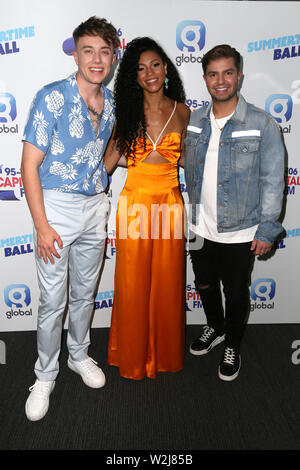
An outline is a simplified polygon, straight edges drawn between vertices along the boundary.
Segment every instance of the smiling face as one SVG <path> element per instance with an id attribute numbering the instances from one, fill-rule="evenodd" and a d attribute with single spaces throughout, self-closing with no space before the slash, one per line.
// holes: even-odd
<path id="1" fill-rule="evenodd" d="M 159 55 L 154 51 L 150 50 L 142 53 L 139 60 L 138 65 L 137 81 L 141 88 L 146 92 L 151 93 L 155 93 L 159 91 L 163 88 L 166 75 L 167 71 L 167 65 L 163 63 L 163 61 Z"/>
<path id="2" fill-rule="evenodd" d="M 212 101 L 216 103 L 227 102 L 237 102 L 237 92 L 240 79 L 242 74 L 237 71 L 233 58 L 221 58 L 208 63 L 205 75 L 203 77 L 206 83 L 207 88 L 212 98 Z"/>
<path id="3" fill-rule="evenodd" d="M 110 45 L 99 36 L 90 36 L 86 35 L 79 38 L 76 45 L 76 50 L 73 54 L 75 61 L 78 66 L 78 77 L 80 81 L 83 81 L 87 84 L 100 85 L 109 73 L 115 58 L 113 47 Z"/>

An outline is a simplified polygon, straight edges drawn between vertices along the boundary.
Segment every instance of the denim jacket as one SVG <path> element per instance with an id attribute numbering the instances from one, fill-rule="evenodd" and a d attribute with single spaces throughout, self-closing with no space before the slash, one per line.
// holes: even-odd
<path id="1" fill-rule="evenodd" d="M 254 238 L 271 244 L 284 229 L 278 221 L 281 210 L 284 186 L 284 163 L 285 151 L 280 130 L 276 122 L 264 111 L 245 101 L 240 94 L 238 103 L 235 111 L 224 127 L 220 137 L 218 161 L 217 192 L 217 226 L 218 232 L 226 232 L 240 230 L 259 224 Z M 197 225 L 198 219 L 197 207 L 199 208 L 205 160 L 211 133 L 210 113 L 212 104 L 191 114 L 190 120 L 185 141 L 185 175 L 187 190 L 192 208 L 192 223 Z"/>

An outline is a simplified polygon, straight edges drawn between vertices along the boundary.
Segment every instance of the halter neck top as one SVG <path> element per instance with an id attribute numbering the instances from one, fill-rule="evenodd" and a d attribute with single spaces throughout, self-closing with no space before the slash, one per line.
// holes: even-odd
<path id="1" fill-rule="evenodd" d="M 132 152 L 128 161 L 128 167 L 134 164 L 142 162 L 154 151 L 157 151 L 162 157 L 166 159 L 166 163 L 172 163 L 177 164 L 178 159 L 180 158 L 180 154 L 181 134 L 178 132 L 170 132 L 161 137 L 163 133 L 167 127 L 173 116 L 176 110 L 177 102 L 175 101 L 173 109 L 168 119 L 155 142 L 152 139 L 150 135 L 146 131 L 146 148 L 144 148 L 144 139 L 139 136 L 136 140 L 136 146 L 134 154 Z M 160 165 L 161 163 L 156 164 Z"/>
<path id="2" fill-rule="evenodd" d="M 160 141 L 156 146 L 156 151 L 163 157 L 167 160 L 166 163 L 176 163 L 180 157 L 180 152 L 181 134 L 178 132 L 171 132 L 162 137 Z M 132 166 L 135 161 L 136 164 L 144 161 L 153 151 L 153 145 L 150 140 L 146 138 L 146 147 L 144 151 L 144 142 L 143 138 L 136 138 L 136 144 L 135 153 L 130 155 L 130 157 L 128 160 L 128 166 Z"/>

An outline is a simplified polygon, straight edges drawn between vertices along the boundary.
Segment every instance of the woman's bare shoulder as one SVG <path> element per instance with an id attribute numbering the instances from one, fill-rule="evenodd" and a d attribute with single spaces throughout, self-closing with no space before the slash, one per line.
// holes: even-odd
<path id="1" fill-rule="evenodd" d="M 190 110 L 188 106 L 186 104 L 182 103 L 177 103 L 177 108 L 178 112 L 183 120 L 186 121 L 188 121 L 190 116 Z"/>

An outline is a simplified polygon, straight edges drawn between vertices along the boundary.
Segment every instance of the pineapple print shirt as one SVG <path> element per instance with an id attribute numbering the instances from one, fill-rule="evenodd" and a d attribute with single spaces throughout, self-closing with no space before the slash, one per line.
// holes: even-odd
<path id="1" fill-rule="evenodd" d="M 69 78 L 46 85 L 36 95 L 31 106 L 27 123 L 24 130 L 23 140 L 30 142 L 46 154 L 39 170 L 41 185 L 43 189 L 52 189 L 64 192 L 79 193 L 87 195 L 93 195 L 101 192 L 106 188 L 108 181 L 106 170 L 104 166 L 103 157 L 106 146 L 111 134 L 115 118 L 112 92 L 102 85 L 104 96 L 104 109 L 97 136 L 91 122 L 89 112 L 78 90 L 75 71 Z"/>

